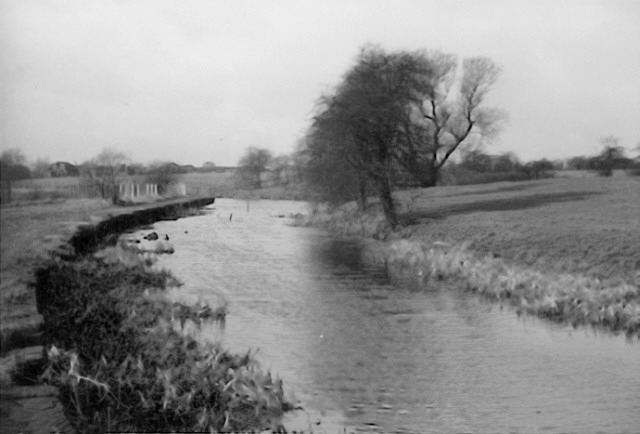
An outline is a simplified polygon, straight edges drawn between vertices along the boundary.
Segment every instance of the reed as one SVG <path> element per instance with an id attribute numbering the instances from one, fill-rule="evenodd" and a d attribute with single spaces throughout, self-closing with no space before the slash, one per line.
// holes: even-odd
<path id="1" fill-rule="evenodd" d="M 526 313 L 560 322 L 567 322 L 573 325 L 593 325 L 617 332 L 621 331 L 630 336 L 640 337 L 640 290 L 637 285 L 621 281 L 615 284 L 588 276 L 564 273 L 546 273 L 505 263 L 502 259 L 489 256 L 479 256 L 468 250 L 465 245 L 452 246 L 442 243 L 430 243 L 405 240 L 396 240 L 385 246 L 384 257 L 390 276 L 403 279 L 412 278 L 421 286 L 436 280 L 458 280 L 468 290 L 515 307 L 518 313 Z"/>
<path id="2" fill-rule="evenodd" d="M 309 215 L 296 215 L 291 225 L 298 226 L 311 226 L 324 228 L 336 236 L 359 237 L 382 239 L 386 239 L 391 233 L 391 229 L 384 217 L 381 211 L 381 207 L 376 203 L 369 206 L 366 211 L 360 211 L 352 204 L 344 205 L 334 209 L 324 205 L 315 205 L 312 211 Z"/>

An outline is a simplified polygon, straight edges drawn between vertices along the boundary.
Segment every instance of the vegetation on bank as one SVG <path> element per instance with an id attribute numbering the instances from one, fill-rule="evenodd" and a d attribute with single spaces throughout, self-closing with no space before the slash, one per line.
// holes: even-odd
<path id="1" fill-rule="evenodd" d="M 393 194 L 400 213 L 401 227 L 392 231 L 376 203 L 361 213 L 353 203 L 331 210 L 321 208 L 297 223 L 319 225 L 341 235 L 372 237 L 388 241 L 383 249 L 387 264 L 393 267 L 392 274 L 402 270 L 423 283 L 433 279 L 465 279 L 465 286 L 493 298 L 515 305 L 520 311 L 574 324 L 591 324 L 638 335 L 640 292 L 640 233 L 637 229 L 640 206 L 638 199 L 639 181 L 633 177 L 608 179 L 595 177 L 578 179 L 550 179 L 520 183 L 503 183 L 406 191 Z M 431 252 L 435 242 L 440 247 Z"/>
<path id="2" fill-rule="evenodd" d="M 561 322 L 569 322 L 572 326 L 585 325 L 599 326 L 614 331 L 624 331 L 627 335 L 640 337 L 640 287 L 623 282 L 610 286 L 598 279 L 580 275 L 547 273 L 507 264 L 500 258 L 480 257 L 467 250 L 465 246 L 445 247 L 441 244 L 429 244 L 404 240 L 395 240 L 383 251 L 389 275 L 404 278 L 413 276 L 421 286 L 430 281 L 453 279 L 462 281 L 466 289 L 515 307 L 518 313 L 527 313 Z"/>
<path id="3" fill-rule="evenodd" d="M 108 263 L 88 257 L 76 262 L 53 262 L 37 272 L 36 293 L 45 321 L 45 338 L 48 343 L 49 365 L 43 377 L 59 388 L 68 416 L 79 432 L 136 431 L 150 432 L 183 431 L 238 431 L 275 428 L 284 411 L 291 408 L 284 398 L 282 383 L 261 370 L 250 354 L 240 356 L 231 354 L 217 345 L 203 344 L 184 331 L 184 323 L 189 320 L 197 325 L 214 317 L 216 312 L 207 306 L 172 303 L 161 293 L 163 288 L 176 283 L 170 273 L 150 271 L 140 262 L 126 266 L 122 262 Z"/>

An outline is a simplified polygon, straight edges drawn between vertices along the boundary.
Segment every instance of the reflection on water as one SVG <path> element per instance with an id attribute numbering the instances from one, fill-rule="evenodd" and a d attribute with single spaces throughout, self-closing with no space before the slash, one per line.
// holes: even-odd
<path id="1" fill-rule="evenodd" d="M 465 432 L 637 432 L 640 426 L 640 344 L 586 329 L 574 330 L 531 318 L 518 319 L 515 313 L 448 286 L 439 286 L 422 292 L 390 285 L 383 270 L 363 255 L 360 242 L 335 240 L 314 229 L 289 227 L 281 216 L 303 210 L 303 203 L 262 201 L 247 204 L 241 201 L 219 200 L 207 215 L 157 224 L 156 231 L 169 234 L 177 252 L 161 259 L 160 265 L 172 270 L 186 284 L 176 291 L 176 296 L 197 296 L 213 302 L 220 298 L 229 302 L 230 310 L 224 330 L 212 326 L 203 332 L 203 338 L 221 341 L 234 352 L 258 349 L 257 359 L 283 379 L 286 389 L 308 410 L 292 423 L 321 432 L 352 431 Z"/>

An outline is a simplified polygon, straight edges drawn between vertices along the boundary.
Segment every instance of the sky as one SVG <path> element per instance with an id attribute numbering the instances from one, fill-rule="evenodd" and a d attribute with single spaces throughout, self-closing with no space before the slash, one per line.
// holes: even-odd
<path id="1" fill-rule="evenodd" d="M 500 135 L 484 145 L 488 153 L 513 152 L 524 161 L 542 158 L 557 159 L 598 153 L 602 136 L 615 135 L 629 151 L 640 143 L 640 0 L 575 1 L 461 0 L 189 0 L 0 0 L 0 151 L 19 147 L 31 162 L 37 158 L 83 163 L 108 146 L 124 152 L 135 162 L 171 161 L 199 166 L 210 160 L 219 166 L 235 166 L 249 145 L 268 149 L 275 155 L 292 152 L 307 130 L 318 98 L 336 87 L 365 44 L 376 44 L 386 50 L 437 50 L 464 58 L 479 56 L 491 57 L 504 71 L 486 103 L 505 110 L 510 118 Z"/>

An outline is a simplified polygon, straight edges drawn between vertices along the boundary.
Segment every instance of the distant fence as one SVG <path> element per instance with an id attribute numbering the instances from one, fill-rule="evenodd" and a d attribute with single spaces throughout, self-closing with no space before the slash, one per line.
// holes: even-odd
<path id="1" fill-rule="evenodd" d="M 5 204 L 12 202 L 19 202 L 50 199 L 101 196 L 99 187 L 90 183 L 85 179 L 78 177 L 68 177 L 66 178 L 42 178 L 14 181 L 10 183 L 4 181 L 0 182 L 0 203 Z M 124 200 L 152 200 L 160 196 L 185 196 L 187 192 L 186 184 L 182 183 L 169 186 L 164 191 L 156 184 L 138 182 L 134 179 L 129 179 L 116 185 L 120 197 Z M 195 189 L 190 185 L 189 190 L 193 194 Z"/>
<path id="2" fill-rule="evenodd" d="M 159 196 L 158 184 L 121 183 L 119 186 L 119 198 L 126 200 L 132 200 L 142 198 L 153 198 Z M 175 184 L 167 187 L 167 191 L 163 191 L 163 195 L 180 196 L 186 196 L 186 185 L 182 183 L 180 184 Z"/>
<path id="3" fill-rule="evenodd" d="M 145 184 L 121 183 L 119 186 L 119 197 L 123 199 L 132 199 L 140 197 L 149 197 L 158 196 L 158 184 Z"/>

